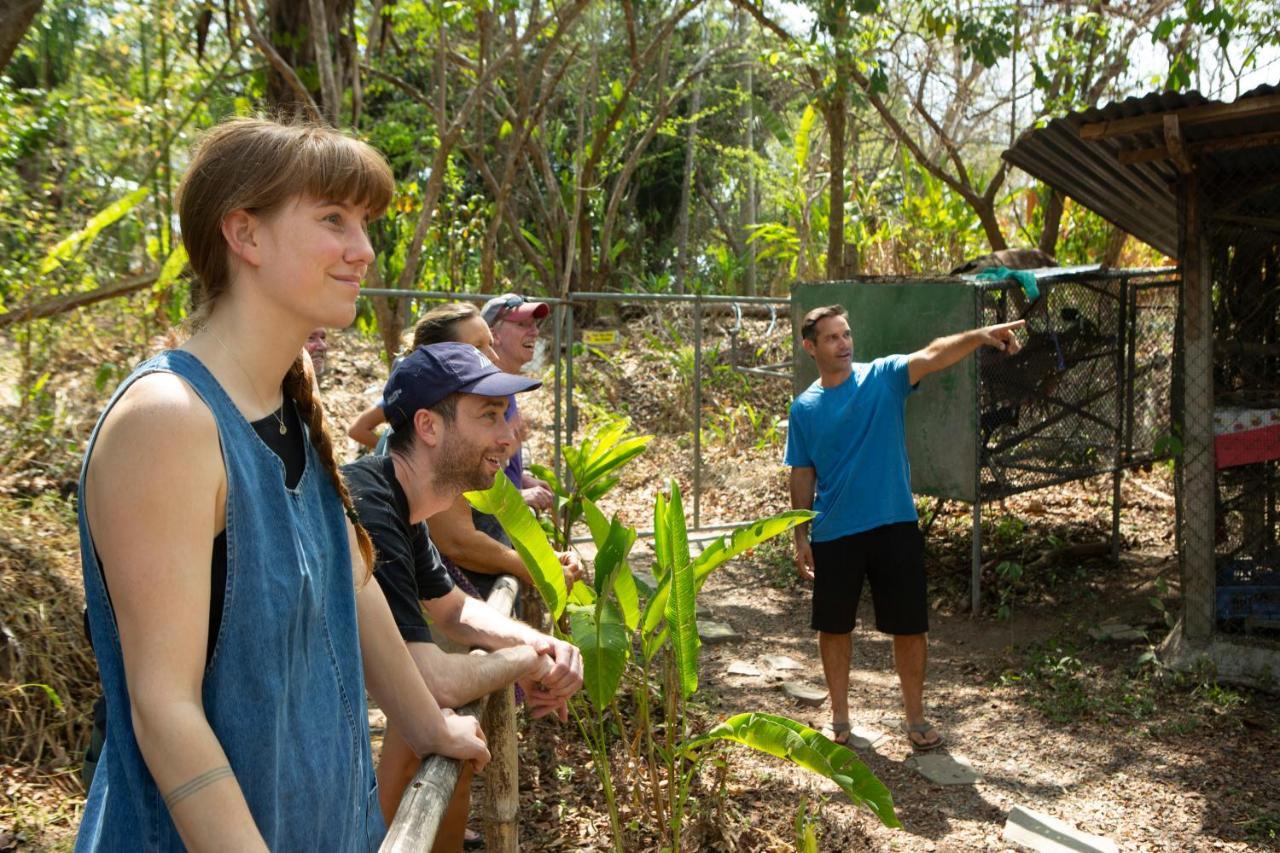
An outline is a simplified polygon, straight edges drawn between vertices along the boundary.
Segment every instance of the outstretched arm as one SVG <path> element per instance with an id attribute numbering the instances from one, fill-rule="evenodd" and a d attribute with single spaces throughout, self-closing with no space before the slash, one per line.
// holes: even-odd
<path id="1" fill-rule="evenodd" d="M 990 346 L 1010 354 L 1016 353 L 1021 347 L 1014 332 L 1025 325 L 1025 319 L 989 326 L 936 339 L 925 347 L 908 356 L 908 370 L 909 382 L 913 385 L 929 374 L 943 370 L 957 363 L 983 345 Z"/>
<path id="2" fill-rule="evenodd" d="M 374 405 L 362 412 L 349 428 L 348 433 L 349 437 L 371 450 L 376 448 L 378 440 L 377 427 L 386 422 L 385 414 L 379 405 Z"/>
<path id="3" fill-rule="evenodd" d="M 789 485 L 792 509 L 812 509 L 816 484 L 816 470 L 812 467 L 792 467 L 790 476 Z M 809 522 L 795 526 L 793 530 L 796 551 L 795 562 L 800 576 L 808 581 L 813 579 L 813 559 L 809 536 Z"/>

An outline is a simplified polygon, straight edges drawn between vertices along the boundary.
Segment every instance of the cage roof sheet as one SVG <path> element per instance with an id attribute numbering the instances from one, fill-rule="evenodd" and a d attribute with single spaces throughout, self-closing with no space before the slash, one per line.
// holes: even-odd
<path id="1" fill-rule="evenodd" d="M 1165 138 L 1165 116 L 1177 116 L 1184 149 L 1198 174 L 1218 226 L 1276 230 L 1280 215 L 1280 85 L 1264 85 L 1230 102 L 1211 100 L 1194 91 L 1154 93 L 1063 116 L 1042 127 L 1026 130 L 1002 157 L 1173 258 L 1178 250 L 1177 188 L 1181 175 Z"/>

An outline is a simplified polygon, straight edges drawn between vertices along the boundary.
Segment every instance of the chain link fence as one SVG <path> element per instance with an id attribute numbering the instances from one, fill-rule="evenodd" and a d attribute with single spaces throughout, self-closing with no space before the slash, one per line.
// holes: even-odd
<path id="1" fill-rule="evenodd" d="M 979 355 L 980 498 L 990 500 L 1142 464 L 1171 454 L 1173 349 L 1176 320 L 1177 280 L 1168 277 L 1098 272 L 1041 283 L 1038 298 L 1028 299 L 1016 284 L 1004 283 L 983 289 L 981 308 L 982 326 L 1023 318 L 1027 323 L 1021 351 L 1011 356 L 984 348 Z"/>
<path id="2" fill-rule="evenodd" d="M 1212 283 L 1212 388 L 1214 448 L 1213 624 L 1218 633 L 1280 641 L 1280 375 L 1280 246 L 1272 235 L 1217 223 L 1208 230 L 1206 267 Z"/>

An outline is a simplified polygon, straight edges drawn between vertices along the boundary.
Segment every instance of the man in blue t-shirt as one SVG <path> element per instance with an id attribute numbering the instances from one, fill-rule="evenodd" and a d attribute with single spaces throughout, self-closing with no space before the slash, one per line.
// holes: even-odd
<path id="1" fill-rule="evenodd" d="M 904 703 L 904 731 L 915 750 L 931 750 L 944 742 L 941 733 L 924 718 L 923 694 L 928 624 L 922 536 L 918 528 L 905 443 L 905 400 L 923 377 L 954 365 L 985 344 L 1011 354 L 1020 348 L 1014 332 L 1024 321 L 995 325 L 941 338 L 910 355 L 890 355 L 865 364 L 852 362 L 853 340 L 844 306 L 834 305 L 810 310 L 801 326 L 802 346 L 815 361 L 820 378 L 796 398 L 791 407 L 785 463 L 791 467 L 790 492 L 792 508 L 816 510 L 811 532 L 806 524 L 795 529 L 796 563 L 801 576 L 814 582 L 811 628 L 819 633 L 819 649 L 833 708 L 829 737 L 844 744 L 849 736 L 848 689 L 853 627 L 864 578 L 870 583 L 877 630 L 892 635 L 895 661 Z"/>

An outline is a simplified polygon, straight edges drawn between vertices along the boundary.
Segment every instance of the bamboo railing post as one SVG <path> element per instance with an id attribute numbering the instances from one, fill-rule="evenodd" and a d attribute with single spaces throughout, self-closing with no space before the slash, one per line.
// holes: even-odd
<path id="1" fill-rule="evenodd" d="M 485 770 L 481 813 L 483 820 L 486 851 L 493 853 L 515 853 L 519 848 L 519 830 L 518 823 L 519 801 L 518 757 L 515 723 L 514 690 L 511 686 L 490 695 L 483 718 L 483 724 L 491 754 L 491 761 Z"/>
<path id="2" fill-rule="evenodd" d="M 457 709 L 458 714 L 481 719 L 493 758 L 485 772 L 486 778 L 484 806 L 486 849 L 496 851 L 516 851 L 518 840 L 516 819 L 518 812 L 518 759 L 515 734 L 514 693 L 511 685 Z M 461 767 L 458 760 L 436 755 L 426 757 L 403 795 L 394 818 L 380 847 L 380 853 L 416 853 L 432 848 L 439 826 L 459 780 Z M 489 605 L 503 615 L 511 615 L 519 584 L 512 576 L 499 576 L 488 599 Z M 491 785 L 498 804 L 490 810 Z M 491 830 L 490 814 L 503 823 L 494 823 L 498 830 Z M 470 654 L 487 654 L 483 649 L 477 649 Z M 486 714 L 486 706 L 498 709 Z M 511 840 L 504 845 L 502 840 L 508 836 Z M 500 786 L 510 786 L 506 794 Z"/>

